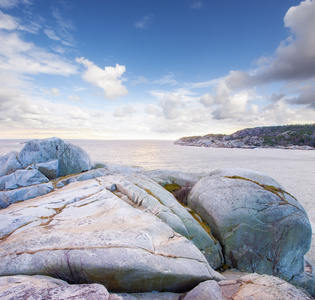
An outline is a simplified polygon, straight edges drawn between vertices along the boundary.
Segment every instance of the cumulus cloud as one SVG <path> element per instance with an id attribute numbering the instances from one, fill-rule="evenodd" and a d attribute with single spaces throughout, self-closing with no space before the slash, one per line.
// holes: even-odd
<path id="1" fill-rule="evenodd" d="M 141 29 L 145 29 L 149 27 L 153 22 L 155 17 L 154 16 L 153 14 L 149 14 L 143 17 L 139 20 L 134 23 L 135 27 Z"/>
<path id="2" fill-rule="evenodd" d="M 161 108 L 158 106 L 153 104 L 149 104 L 144 107 L 144 112 L 150 115 L 152 115 L 156 116 L 160 115 L 161 111 Z"/>
<path id="3" fill-rule="evenodd" d="M 128 117 L 138 112 L 138 110 L 132 105 L 127 105 L 123 107 L 118 107 L 113 114 L 113 116 L 122 118 L 124 117 Z"/>
<path id="4" fill-rule="evenodd" d="M 315 109 L 315 88 L 309 88 L 305 90 L 301 92 L 302 93 L 298 96 L 288 100 L 288 102 L 292 104 L 305 105 L 309 108 Z"/>
<path id="5" fill-rule="evenodd" d="M 114 99 L 128 94 L 128 90 L 122 83 L 121 76 L 126 70 L 125 66 L 117 64 L 113 67 L 109 66 L 102 69 L 95 65 L 94 63 L 83 57 L 79 58 L 76 58 L 76 62 L 83 64 L 86 68 L 86 71 L 82 75 L 82 77 L 85 81 L 103 89 L 104 91 L 104 97 L 107 99 Z"/>
<path id="6" fill-rule="evenodd" d="M 173 93 L 168 93 L 170 94 L 165 95 L 161 102 L 159 104 L 166 119 L 174 119 L 178 117 L 180 113 L 180 111 L 183 106 L 183 104 L 181 100 L 181 95 L 177 95 Z"/>
<path id="7" fill-rule="evenodd" d="M 244 88 L 261 84 L 265 84 L 276 81 L 306 80 L 315 77 L 315 21 L 315 2 L 311 0 L 306 0 L 301 2 L 298 6 L 291 7 L 286 14 L 284 18 L 284 25 L 289 29 L 291 34 L 286 40 L 281 42 L 274 55 L 270 57 L 261 57 L 258 61 L 257 69 L 250 72 L 236 71 L 231 71 L 226 81 L 231 88 Z"/>

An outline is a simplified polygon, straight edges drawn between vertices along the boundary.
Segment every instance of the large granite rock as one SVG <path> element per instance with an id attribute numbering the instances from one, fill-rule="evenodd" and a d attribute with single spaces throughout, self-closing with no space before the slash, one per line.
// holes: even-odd
<path id="1" fill-rule="evenodd" d="M 193 243 L 173 230 L 166 224 L 152 214 L 144 212 L 130 205 L 107 189 L 105 184 L 99 179 L 93 179 L 82 182 L 76 182 L 47 195 L 23 202 L 16 203 L 0 211 L 1 245 L 0 260 L 0 275 L 4 276 L 21 274 L 32 275 L 49 275 L 63 279 L 71 283 L 84 283 L 88 282 L 104 284 L 108 290 L 116 292 L 183 291 L 189 290 L 201 282 L 210 279 L 220 280 L 225 278 L 212 269 L 203 255 Z"/>
<path id="2" fill-rule="evenodd" d="M 273 179 L 258 172 L 240 169 L 217 170 L 208 176 L 201 179 L 193 188 L 188 198 L 188 204 L 208 222 L 212 231 L 223 247 L 226 263 L 230 266 L 245 271 L 279 276 L 287 280 L 303 272 L 304 264 L 304 256 L 310 247 L 312 231 L 306 212 L 297 200 L 289 194 Z"/>
<path id="3" fill-rule="evenodd" d="M 16 275 L 18 276 L 8 276 L 0 277 L 0 298 L 8 300 L 20 300 L 28 299 L 45 300 L 49 299 L 52 300 L 58 300 L 62 299 L 65 300 L 69 299 L 84 300 L 105 300 L 109 299 L 109 294 L 105 287 L 99 284 L 91 284 L 71 285 L 64 281 L 46 276 L 42 276 L 38 275 L 34 276 Z"/>
<path id="4" fill-rule="evenodd" d="M 108 176 L 102 177 L 98 180 L 106 185 L 111 190 L 115 190 L 116 194 L 135 207 L 143 211 L 152 213 L 172 228 L 176 232 L 184 236 L 193 242 L 201 251 L 207 259 L 210 264 L 213 268 L 218 268 L 223 264 L 224 260 L 221 247 L 219 243 L 211 234 L 210 228 L 205 225 L 201 218 L 190 209 L 182 205 L 176 200 L 174 196 L 154 181 L 142 174 L 130 174 L 132 175 Z"/>
<path id="5" fill-rule="evenodd" d="M 22 165 L 18 159 L 18 152 L 14 151 L 11 152 L 4 156 L 0 157 L 0 177 L 11 174 L 17 170 L 22 168 Z"/>
<path id="6" fill-rule="evenodd" d="M 89 155 L 84 150 L 77 146 L 71 144 L 58 138 L 47 138 L 49 139 L 35 140 L 30 140 L 20 152 L 17 158 L 24 168 L 30 165 L 38 165 L 39 168 L 47 168 L 47 165 L 41 164 L 53 161 L 58 160 L 57 177 L 78 173 L 92 169 L 91 168 L 91 163 Z M 55 178 L 56 174 L 51 169 L 52 166 L 48 166 L 48 171 L 46 171 L 46 175 L 52 174 L 51 177 Z"/>
<path id="7" fill-rule="evenodd" d="M 0 208 L 5 208 L 13 203 L 23 201 L 30 199 L 47 194 L 54 190 L 54 186 L 52 182 L 51 182 L 41 184 L 10 190 L 4 191 L 0 191 Z"/>
<path id="8" fill-rule="evenodd" d="M 30 170 L 18 170 L 11 174 L 6 176 L 0 177 L 0 190 L 12 190 L 17 188 L 40 184 L 49 182 L 48 178 L 43 175 L 42 173 L 37 170 L 32 169 Z"/>

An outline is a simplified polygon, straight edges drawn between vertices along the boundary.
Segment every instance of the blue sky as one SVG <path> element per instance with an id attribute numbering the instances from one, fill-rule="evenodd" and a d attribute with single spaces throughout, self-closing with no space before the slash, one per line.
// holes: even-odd
<path id="1" fill-rule="evenodd" d="M 0 0 L 0 138 L 41 138 L 55 136 L 63 138 L 110 139 L 176 139 L 183 136 L 213 133 L 229 133 L 247 127 L 315 122 L 315 0 L 296 1 L 290 0 L 265 1 L 251 0 L 154 0 Z"/>

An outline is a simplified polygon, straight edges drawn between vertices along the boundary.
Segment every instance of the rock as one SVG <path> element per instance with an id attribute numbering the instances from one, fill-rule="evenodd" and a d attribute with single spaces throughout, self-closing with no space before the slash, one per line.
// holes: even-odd
<path id="1" fill-rule="evenodd" d="M 59 161 L 56 159 L 48 162 L 38 163 L 36 166 L 36 168 L 44 175 L 48 178 L 50 179 L 54 179 L 58 177 L 58 171 Z"/>
<path id="2" fill-rule="evenodd" d="M 112 176 L 101 177 L 99 180 L 110 190 L 114 185 L 120 197 L 135 207 L 144 211 L 149 212 L 155 215 L 172 228 L 173 230 L 191 240 L 205 256 L 212 267 L 217 268 L 221 266 L 223 262 L 223 257 L 220 245 L 212 236 L 209 228 L 203 226 L 203 221 L 189 209 L 183 206 L 176 200 L 172 194 L 167 191 L 154 181 L 141 174 L 134 174 L 130 175 Z"/>
<path id="3" fill-rule="evenodd" d="M 90 170 L 91 166 L 91 162 L 88 154 L 82 149 L 77 146 L 73 145 L 58 138 L 51 138 L 47 139 L 37 140 L 32 140 L 28 141 L 24 147 L 20 152 L 18 156 L 18 160 L 22 163 L 23 167 L 45 163 L 56 160 L 58 160 L 58 177 L 67 175 L 72 174 L 81 173 L 79 172 Z"/>
<path id="4" fill-rule="evenodd" d="M 181 300 L 183 295 L 184 294 L 165 292 L 152 292 L 150 293 L 134 293 L 126 294 L 128 293 L 115 294 L 111 294 L 109 300 Z"/>
<path id="5" fill-rule="evenodd" d="M 99 284 L 91 284 L 71 285 L 64 281 L 46 276 L 32 276 L 18 275 L 16 276 L 10 276 L 0 277 L 0 298 L 8 300 L 28 299 L 47 300 L 45 299 L 58 300 L 62 299 L 95 300 L 105 300 L 109 299 L 109 294 L 105 287 Z"/>
<path id="6" fill-rule="evenodd" d="M 46 177 L 40 172 L 36 170 L 18 170 L 13 173 L 9 175 L 4 176 L 0 178 L 0 190 L 10 190 L 22 187 L 25 187 L 38 184 L 45 183 L 49 182 L 48 178 Z"/>
<path id="7" fill-rule="evenodd" d="M 50 192 L 54 189 L 53 182 L 48 182 L 50 183 L 46 183 L 32 186 L 25 187 L 7 191 L 0 191 L 0 208 L 4 208 L 11 204 L 16 202 L 19 201 L 23 201 L 44 195 Z"/>
<path id="8" fill-rule="evenodd" d="M 247 299 L 256 300 L 272 300 L 277 299 L 294 300 L 298 299 L 301 300 L 311 300 L 312 298 L 297 288 L 281 279 L 273 276 L 265 275 L 259 275 L 255 273 L 248 275 L 244 276 L 236 280 L 225 280 L 218 283 L 226 299 L 241 300 Z"/>
<path id="9" fill-rule="evenodd" d="M 131 206 L 108 190 L 98 178 L 82 182 L 76 182 L 44 196 L 17 203 L 0 211 L 0 220 L 4 220 L 1 224 L 2 230 L 0 260 L 0 276 L 16 275 L 20 274 L 31 275 L 49 275 L 63 279 L 70 283 L 102 283 L 110 292 L 145 292 L 158 291 L 183 292 L 191 289 L 201 282 L 207 280 L 220 280 L 224 278 L 210 267 L 205 258 L 195 245 L 187 239 L 174 231 L 151 213 L 146 213 Z"/>
<path id="10" fill-rule="evenodd" d="M 208 299 L 215 300 L 224 300 L 228 299 L 224 296 L 222 291 L 220 287 L 216 281 L 210 280 L 211 281 L 206 281 L 201 283 L 191 291 L 187 293 L 187 295 L 182 299 L 185 300 L 204 300 Z"/>
<path id="11" fill-rule="evenodd" d="M 18 159 L 18 152 L 14 151 L 13 151 L 0 158 L 0 177 L 11 174 L 17 170 L 22 168 L 22 165 Z"/>
<path id="12" fill-rule="evenodd" d="M 224 250 L 224 256 L 228 265 L 247 272 L 254 272 L 279 276 L 287 280 L 303 272 L 304 264 L 304 257 L 310 246 L 312 233 L 311 226 L 305 211 L 298 201 L 284 190 L 276 181 L 265 175 L 258 172 L 240 169 L 214 171 L 207 177 L 203 177 L 193 188 L 188 198 L 188 205 L 203 217 L 209 225 L 214 235 L 220 242 Z"/>

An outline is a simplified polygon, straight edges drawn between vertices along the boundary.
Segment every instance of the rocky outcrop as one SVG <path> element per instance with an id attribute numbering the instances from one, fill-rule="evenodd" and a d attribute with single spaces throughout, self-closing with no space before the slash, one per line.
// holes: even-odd
<path id="1" fill-rule="evenodd" d="M 57 177 L 83 172 L 91 169 L 91 163 L 89 155 L 82 149 L 58 138 L 48 138 L 50 139 L 36 140 L 32 140 L 28 142 L 20 152 L 17 158 L 23 167 L 26 167 L 33 164 L 36 169 L 38 164 L 38 168 L 47 169 L 47 165 L 41 164 L 58 160 L 58 164 L 52 162 L 49 171 L 46 172 L 46 175 L 53 174 L 51 179 L 55 178 L 55 173 L 57 174 Z M 51 171 L 52 166 L 57 167 L 56 172 Z"/>
<path id="2" fill-rule="evenodd" d="M 256 147 L 272 148 L 276 147 L 278 148 L 301 149 L 315 149 L 315 124 L 309 125 L 293 125 L 279 126 L 261 127 L 249 128 L 238 131 L 230 135 L 218 134 L 210 134 L 203 136 L 198 136 L 184 137 L 174 142 L 177 145 L 194 146 L 202 147 L 225 148 L 258 148 Z"/>
<path id="3" fill-rule="evenodd" d="M 269 274 L 279 276 L 288 280 L 304 271 L 304 257 L 310 246 L 312 231 L 306 212 L 296 199 L 288 193 L 274 180 L 269 177 L 258 172 L 240 169 L 216 170 L 204 177 L 194 186 L 188 198 L 188 205 L 205 219 L 223 247 L 226 264 L 237 269 L 249 272 L 257 272 L 261 274 Z"/>
<path id="4" fill-rule="evenodd" d="M 140 168 L 117 166 L 100 163 L 88 164 L 88 171 L 82 172 L 84 163 L 88 161 L 85 153 L 58 139 L 53 139 L 30 141 L 20 153 L 12 153 L 0 158 L 0 169 L 4 175 L 0 177 L 0 209 L 0 294 L 17 299 L 31 293 L 40 299 L 41 295 L 55 299 L 53 295 L 78 299 L 87 293 L 107 299 L 247 299 L 262 295 L 268 300 L 269 294 L 275 299 L 309 299 L 307 295 L 273 276 L 252 274 L 227 279 L 216 271 L 232 267 L 242 271 L 276 275 L 306 290 L 314 296 L 315 277 L 313 265 L 303 259 L 311 240 L 311 228 L 306 212 L 296 199 L 272 178 L 255 171 L 239 169 L 218 170 L 207 174 L 195 174 L 161 170 L 145 171 Z M 73 158 L 81 165 L 78 173 L 70 175 L 75 169 Z M 67 165 L 67 176 L 59 177 L 62 167 Z M 33 276 L 21 275 L 48 275 L 62 280 Z"/>
<path id="5" fill-rule="evenodd" d="M 101 181 L 94 179 L 83 182 L 75 182 L 59 190 L 42 197 L 18 203 L 0 211 L 1 245 L 1 257 L 0 275 L 37 274 L 48 275 L 65 279 L 69 282 L 83 283 L 88 282 L 101 283 L 111 291 L 132 292 L 160 290 L 175 291 L 186 291 L 203 281 L 209 279 L 223 279 L 221 275 L 212 270 L 205 258 L 195 245 L 153 215 L 134 208 L 130 205 L 107 189 Z"/>
<path id="6" fill-rule="evenodd" d="M 70 299 L 85 300 L 109 300 L 109 294 L 105 287 L 99 284 L 93 284 L 71 285 L 64 281 L 50 277 L 37 275 L 38 276 L 27 276 L 19 275 L 17 276 L 8 276 L 0 277 L 0 298 L 8 300 L 27 299 L 48 300 L 46 299 L 57 300 L 61 299 L 66 300 Z"/>

